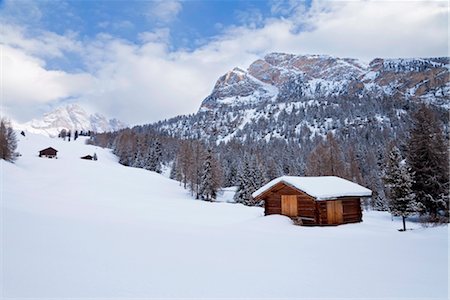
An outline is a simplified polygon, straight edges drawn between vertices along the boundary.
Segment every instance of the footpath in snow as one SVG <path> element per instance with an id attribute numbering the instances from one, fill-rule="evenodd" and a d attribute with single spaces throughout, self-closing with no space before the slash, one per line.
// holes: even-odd
<path id="1" fill-rule="evenodd" d="M 121 166 L 109 150 L 83 144 L 83 138 L 70 142 L 29 134 L 25 137 L 19 136 L 19 151 L 22 155 L 15 164 L 1 162 L 1 248 L 2 260 L 1 287 L 5 298 L 123 298 L 293 298 L 448 299 L 448 227 L 424 228 L 417 224 L 407 223 L 414 230 L 397 232 L 401 225 L 399 220 L 392 221 L 388 213 L 364 212 L 364 223 L 329 227 L 305 227 L 293 226 L 288 218 L 280 216 L 263 217 L 263 210 L 230 203 L 212 203 L 194 200 L 178 183 L 153 172 Z M 50 146 L 59 150 L 57 159 L 45 159 L 37 157 L 38 151 Z M 96 152 L 99 161 L 84 161 L 79 157 Z M 231 200 L 230 189 L 224 195 Z"/>

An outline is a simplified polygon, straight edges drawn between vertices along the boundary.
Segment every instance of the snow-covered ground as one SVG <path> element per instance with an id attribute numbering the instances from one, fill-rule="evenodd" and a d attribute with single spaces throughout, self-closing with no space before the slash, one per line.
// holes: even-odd
<path id="1" fill-rule="evenodd" d="M 4 298 L 25 297 L 48 299 L 110 297 L 128 299 L 136 297 L 147 298 L 345 298 L 383 298 L 448 299 L 448 227 L 425 228 L 409 223 L 410 231 L 398 232 L 401 227 L 399 220 L 392 221 L 387 213 L 364 212 L 364 223 L 331 227 L 294 227 L 288 218 L 280 216 L 263 217 L 263 210 L 230 203 L 213 203 L 194 200 L 174 181 L 152 172 L 121 166 L 108 150 L 83 144 L 83 139 L 71 142 L 29 134 L 26 138 L 20 136 L 19 150 L 22 155 L 15 164 L 1 162 L 1 233 L 2 269 L 0 281 Z M 51 145 L 58 150 L 58 159 L 37 158 L 38 151 Z M 96 152 L 99 161 L 84 161 L 78 157 Z M 225 198 L 232 196 L 227 189 Z"/>

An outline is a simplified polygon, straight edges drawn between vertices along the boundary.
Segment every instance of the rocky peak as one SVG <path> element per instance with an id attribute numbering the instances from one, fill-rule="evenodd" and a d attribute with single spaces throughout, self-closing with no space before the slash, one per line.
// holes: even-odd
<path id="1" fill-rule="evenodd" d="M 239 68 L 235 68 L 219 78 L 211 94 L 202 102 L 202 108 L 211 107 L 224 104 L 233 106 L 245 103 L 259 103 L 266 100 L 273 100 L 276 92 L 278 101 L 286 101 L 290 99 L 310 99 L 344 95 L 357 98 L 362 96 L 377 97 L 381 96 L 415 98 L 426 98 L 440 105 L 445 105 L 445 98 L 450 91 L 448 58 L 375 59 L 368 65 L 356 59 L 348 58 L 340 58 L 327 55 L 297 55 L 281 53 L 271 53 L 252 63 L 246 72 Z"/>

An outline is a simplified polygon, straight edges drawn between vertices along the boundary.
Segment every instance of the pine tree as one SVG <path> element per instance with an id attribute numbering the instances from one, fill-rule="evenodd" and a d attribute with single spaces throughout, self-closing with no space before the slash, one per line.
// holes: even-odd
<path id="1" fill-rule="evenodd" d="M 254 192 L 263 185 L 264 181 L 261 173 L 258 169 L 256 161 L 244 158 L 244 164 L 241 172 L 239 178 L 238 187 L 234 199 L 237 203 L 241 203 L 245 205 L 251 206 L 255 206 L 261 204 L 255 201 L 251 195 Z"/>
<path id="2" fill-rule="evenodd" d="M 405 221 L 407 217 L 420 211 L 421 207 L 420 203 L 416 202 L 414 193 L 412 189 L 413 180 L 406 164 L 402 157 L 399 149 L 394 145 L 389 153 L 385 177 L 383 178 L 389 191 L 389 195 L 390 199 L 389 204 L 389 209 L 392 215 L 402 217 L 403 225 L 403 231 L 407 230 Z"/>
<path id="3" fill-rule="evenodd" d="M 66 136 L 67 136 L 67 132 L 66 129 L 62 129 L 58 136 L 64 140 L 65 140 Z"/>
<path id="4" fill-rule="evenodd" d="M 437 221 L 441 212 L 445 214 L 445 221 L 448 222 L 449 187 L 448 147 L 442 131 L 442 127 L 436 115 L 429 107 L 422 105 L 413 116 L 413 126 L 408 143 L 407 159 L 414 175 L 414 180 L 413 189 L 419 201 L 424 205 L 426 213 L 428 213 L 433 221 Z"/>
<path id="5" fill-rule="evenodd" d="M 200 197 L 208 201 L 214 200 L 216 198 L 217 192 L 219 185 L 217 181 L 217 177 L 215 173 L 217 173 L 215 170 L 216 166 L 214 166 L 212 150 L 210 147 L 207 151 L 203 165 L 202 175 L 201 178 L 199 190 Z"/>
<path id="6" fill-rule="evenodd" d="M 15 133 L 10 124 L 7 120 L 1 118 L 0 123 L 0 159 L 4 159 L 4 160 L 12 162 L 16 159 L 16 155 L 15 151 L 17 147 L 17 139 Z"/>
<path id="7" fill-rule="evenodd" d="M 150 152 L 150 170 L 155 172 L 160 173 L 162 172 L 161 167 L 162 169 L 162 156 L 161 143 L 157 140 L 154 144 L 151 151 Z"/>

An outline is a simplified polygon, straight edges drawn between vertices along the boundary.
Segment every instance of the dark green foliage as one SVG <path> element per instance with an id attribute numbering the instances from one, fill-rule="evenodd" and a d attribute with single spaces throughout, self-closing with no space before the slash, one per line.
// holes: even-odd
<path id="1" fill-rule="evenodd" d="M 437 115 L 429 107 L 422 105 L 413 115 L 413 125 L 408 143 L 407 152 L 407 160 L 413 173 L 414 183 L 412 187 L 417 197 L 417 199 L 425 208 L 425 212 L 433 219 L 439 219 L 443 215 L 446 222 L 448 222 L 449 186 L 448 147 L 448 143 L 442 131 L 442 125 L 437 118 Z"/>
<path id="2" fill-rule="evenodd" d="M 239 176 L 238 186 L 234 199 L 237 203 L 241 203 L 250 206 L 261 205 L 260 201 L 255 201 L 251 195 L 254 192 L 264 184 L 264 180 L 262 176 L 262 173 L 259 168 L 256 160 L 251 158 L 246 158 Z"/>
<path id="3" fill-rule="evenodd" d="M 216 199 L 218 190 L 220 186 L 217 163 L 213 156 L 212 150 L 213 149 L 209 148 L 206 153 L 203 164 L 202 173 L 199 190 L 200 198 L 209 201 Z"/>
<path id="4" fill-rule="evenodd" d="M 389 201 L 388 200 L 389 211 L 395 216 L 401 216 L 403 220 L 403 230 L 406 230 L 405 219 L 411 215 L 419 212 L 424 208 L 420 203 L 416 201 L 414 192 L 412 191 L 413 180 L 409 169 L 401 155 L 400 150 L 394 145 L 389 153 L 386 170 L 386 173 L 383 179 L 388 189 Z"/>

